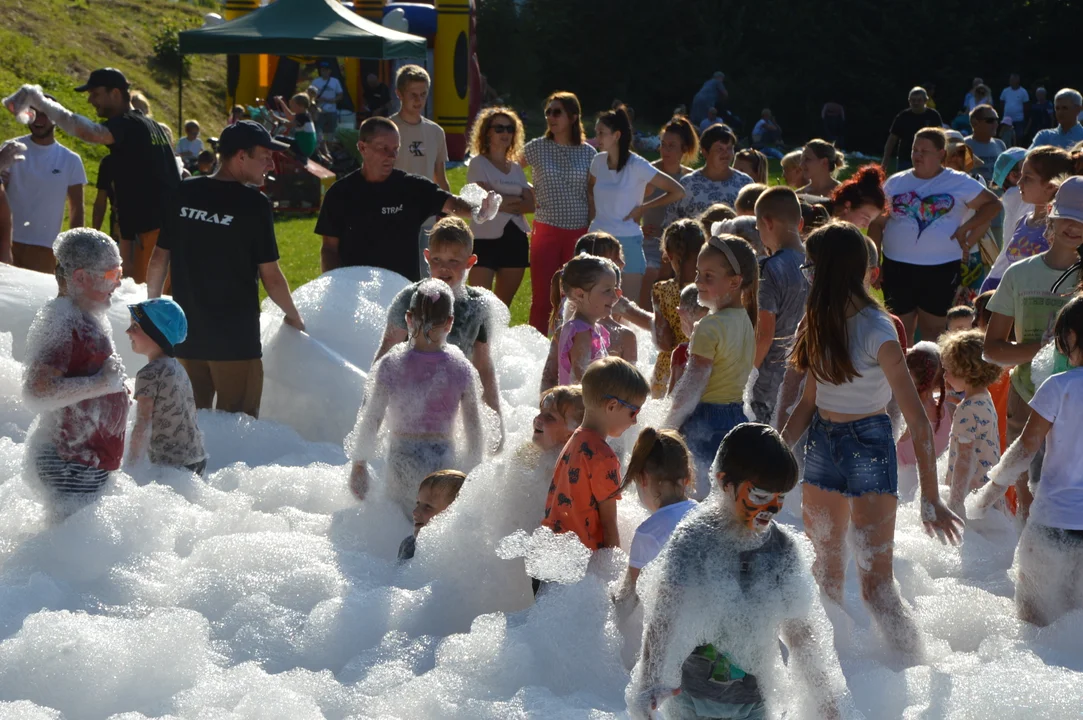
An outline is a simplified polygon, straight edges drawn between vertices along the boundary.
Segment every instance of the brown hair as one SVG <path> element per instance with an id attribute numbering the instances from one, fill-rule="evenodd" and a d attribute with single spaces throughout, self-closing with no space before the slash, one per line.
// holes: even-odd
<path id="1" fill-rule="evenodd" d="M 290 101 L 295 103 L 306 111 L 311 107 L 311 100 L 306 93 L 298 93 L 291 97 Z"/>
<path id="2" fill-rule="evenodd" d="M 746 422 L 738 425 L 728 432 L 720 444 L 711 467 L 712 478 L 724 472 L 723 486 L 739 484 L 746 481 L 751 482 L 755 487 L 768 492 L 787 493 L 798 484 L 799 469 L 793 453 L 777 431 L 765 424 Z"/>
<path id="3" fill-rule="evenodd" d="M 408 84 L 412 82 L 424 82 L 428 88 L 431 84 L 431 79 L 427 71 L 421 66 L 414 64 L 409 64 L 401 67 L 396 73 L 395 82 L 396 90 L 400 93 L 405 92 Z"/>
<path id="4" fill-rule="evenodd" d="M 947 145 L 947 137 L 946 133 L 942 128 L 934 127 L 927 127 L 918 131 L 915 135 L 915 141 L 918 139 L 924 139 L 930 141 L 938 151 L 944 151 Z"/>
<path id="5" fill-rule="evenodd" d="M 776 186 L 765 190 L 756 201 L 754 210 L 757 218 L 766 218 L 791 223 L 795 228 L 802 219 L 800 202 L 795 191 L 787 186 Z"/>
<path id="6" fill-rule="evenodd" d="M 660 138 L 667 133 L 672 133 L 678 136 L 681 141 L 683 152 L 681 159 L 682 164 L 689 164 L 694 160 L 699 150 L 699 140 L 695 129 L 690 121 L 685 116 L 677 115 L 663 126 L 659 134 Z"/>
<path id="7" fill-rule="evenodd" d="M 810 150 L 818 159 L 827 160 L 829 171 L 833 177 L 839 171 L 845 168 L 845 155 L 840 151 L 831 143 L 821 139 L 814 139 L 807 142 L 804 147 Z"/>
<path id="8" fill-rule="evenodd" d="M 880 305 L 866 290 L 864 283 L 869 257 L 865 237 L 854 224 L 838 221 L 833 221 L 809 234 L 805 247 L 808 259 L 816 265 L 806 304 L 805 322 L 799 326 L 791 356 L 791 365 L 800 372 L 810 372 L 816 381 L 838 385 L 849 382 L 858 376 L 850 351 L 850 340 L 846 312 L 854 297 L 878 309 Z"/>
<path id="9" fill-rule="evenodd" d="M 466 221 L 456 216 L 449 216 L 438 220 L 429 233 L 429 247 L 433 248 L 438 245 L 457 245 L 464 248 L 469 253 L 473 252 L 474 237 L 470 228 Z"/>
<path id="10" fill-rule="evenodd" d="M 905 356 L 905 362 L 914 381 L 915 387 L 919 394 L 930 391 L 934 386 L 938 387 L 940 394 L 936 408 L 937 416 L 934 425 L 934 431 L 938 431 L 944 416 L 943 409 L 947 393 L 944 375 L 939 350 L 936 344 L 928 341 L 921 341 L 908 350 Z"/>
<path id="11" fill-rule="evenodd" d="M 660 430 L 647 426 L 641 431 L 634 445 L 622 483 L 614 495 L 623 491 L 636 480 L 644 476 L 648 476 L 657 482 L 671 484 L 677 488 L 685 488 L 694 476 L 693 466 L 690 452 L 682 436 L 674 430 Z"/>
<path id="12" fill-rule="evenodd" d="M 1048 183 L 1062 175 L 1083 174 L 1083 154 L 1077 152 L 1073 153 L 1059 147 L 1047 146 L 1040 146 L 1030 150 L 1024 158 L 1043 181 Z"/>
<path id="13" fill-rule="evenodd" d="M 988 290 L 978 295 L 974 301 L 974 328 L 986 327 L 991 320 L 992 312 L 987 306 L 995 293 L 995 290 Z"/>
<path id="14" fill-rule="evenodd" d="M 754 213 L 757 200 L 768 189 L 767 185 L 759 183 L 753 183 L 743 186 L 739 191 L 734 203 L 734 208 L 738 214 L 745 215 L 749 215 Z"/>
<path id="15" fill-rule="evenodd" d="M 603 231 L 587 232 L 577 240 L 574 250 L 574 255 L 588 254 L 609 259 L 618 262 L 613 258 L 619 258 L 620 262 L 624 262 L 623 250 L 619 240 L 615 236 Z"/>
<path id="16" fill-rule="evenodd" d="M 575 426 L 581 425 L 584 414 L 584 405 L 582 389 L 579 385 L 565 385 L 552 387 L 541 395 L 539 408 L 544 407 L 547 401 L 551 401 L 558 412 L 568 420 L 573 421 Z"/>
<path id="17" fill-rule="evenodd" d="M 602 112 L 597 115 L 596 122 L 604 125 L 612 132 L 620 132 L 618 143 L 617 172 L 622 171 L 631 157 L 633 133 L 629 109 L 622 104 L 617 104 L 614 108 Z"/>
<path id="18" fill-rule="evenodd" d="M 474 157 L 487 155 L 489 151 L 489 131 L 494 120 L 500 116 L 504 116 L 511 120 L 513 127 L 512 141 L 505 154 L 505 160 L 513 160 L 518 161 L 522 154 L 525 133 L 522 121 L 514 111 L 506 107 L 501 106 L 484 108 L 479 112 L 471 129 L 468 144 L 471 153 Z"/>
<path id="19" fill-rule="evenodd" d="M 848 179 L 836 187 L 831 193 L 832 214 L 839 212 L 848 201 L 852 210 L 868 205 L 874 206 L 882 212 L 886 206 L 886 196 L 882 187 L 886 177 L 882 168 L 875 164 L 868 164 L 860 168 Z"/>
<path id="20" fill-rule="evenodd" d="M 968 305 L 961 305 L 950 308 L 946 316 L 946 319 L 949 323 L 953 320 L 965 318 L 971 320 L 975 317 L 975 309 Z"/>
<path id="21" fill-rule="evenodd" d="M 1002 367 L 984 360 L 983 355 L 984 351 L 985 333 L 981 330 L 973 330 L 944 334 L 939 339 L 939 348 L 943 367 L 968 384 L 977 387 L 984 388 L 996 382 L 1004 371 Z"/>
<path id="22" fill-rule="evenodd" d="M 1073 350 L 1083 345 L 1083 296 L 1077 294 L 1064 305 L 1058 313 L 1055 320 L 1053 331 L 1057 350 L 1066 356 L 1070 356 Z M 1076 335 L 1076 346 L 1069 345 L 1068 331 L 1074 331 Z"/>
<path id="23" fill-rule="evenodd" d="M 697 219 L 701 226 L 704 233 L 705 237 L 709 237 L 711 232 L 711 227 L 714 223 L 730 219 L 736 218 L 737 214 L 733 208 L 724 203 L 714 203 L 707 208 L 699 215 Z"/>
<path id="24" fill-rule="evenodd" d="M 448 469 L 432 472 L 424 478 L 418 488 L 419 492 L 427 488 L 447 499 L 449 504 L 456 499 L 467 477 L 465 473 L 457 470 Z"/>
<path id="25" fill-rule="evenodd" d="M 618 398 L 625 402 L 636 405 L 642 404 L 651 392 L 649 382 L 637 368 L 626 360 L 616 356 L 608 356 L 595 361 L 589 365 L 583 375 L 581 384 L 583 399 L 585 407 L 599 408 L 607 402 L 607 396 Z"/>
<path id="26" fill-rule="evenodd" d="M 755 183 L 767 185 L 768 181 L 768 161 L 766 156 L 761 152 L 755 149 L 748 148 L 738 151 L 735 156 L 734 161 L 741 160 L 748 162 L 752 165 L 752 172 L 748 173 Z"/>
<path id="27" fill-rule="evenodd" d="M 720 264 L 731 275 L 739 275 L 742 280 L 740 286 L 742 303 L 745 308 L 753 327 L 757 326 L 758 316 L 759 267 L 754 248 L 745 240 L 733 234 L 710 238 L 700 251 L 701 256 L 708 255 L 720 259 Z M 726 253 L 713 244 L 717 242 L 725 243 L 737 261 L 740 272 L 735 273 Z"/>
<path id="28" fill-rule="evenodd" d="M 436 326 L 442 325 L 454 316 L 454 297 L 450 287 L 441 280 L 429 278 L 419 282 L 416 287 L 411 298 L 408 311 L 416 328 L 416 333 L 411 331 L 410 338 L 416 337 L 419 333 L 427 338 L 430 331 Z"/>
<path id="29" fill-rule="evenodd" d="M 599 281 L 603 274 L 607 271 L 613 272 L 619 280 L 619 270 L 613 262 L 605 258 L 587 254 L 581 254 L 566 263 L 560 273 L 562 290 L 566 296 L 574 289 L 591 290 Z"/>
<path id="30" fill-rule="evenodd" d="M 730 145 L 736 146 L 737 142 L 736 136 L 731 128 L 725 124 L 718 123 L 707 128 L 700 136 L 700 154 L 705 160 L 713 145 L 718 142 Z"/>
<path id="31" fill-rule="evenodd" d="M 678 268 L 686 261 L 697 256 L 706 239 L 704 231 L 700 223 L 694 219 L 685 218 L 674 221 L 666 227 L 663 233 L 662 244 L 663 252 L 669 259 L 671 263 L 675 263 Z"/>
<path id="32" fill-rule="evenodd" d="M 398 128 L 392 121 L 387 118 L 381 117 L 372 117 L 363 121 L 360 126 L 358 138 L 359 142 L 369 142 L 378 134 L 382 132 L 386 132 L 398 134 Z"/>
<path id="33" fill-rule="evenodd" d="M 558 102 L 569 119 L 572 144 L 578 145 L 583 144 L 585 135 L 581 117 L 581 106 L 577 96 L 573 93 L 565 91 L 558 91 L 549 95 L 544 104 L 546 108 L 554 101 Z M 555 140 L 552 132 L 548 127 L 544 136 L 550 140 Z"/>

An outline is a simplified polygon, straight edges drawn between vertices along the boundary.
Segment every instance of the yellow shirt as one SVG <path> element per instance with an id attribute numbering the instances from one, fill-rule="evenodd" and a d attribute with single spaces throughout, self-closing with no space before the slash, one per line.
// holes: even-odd
<path id="1" fill-rule="evenodd" d="M 755 352 L 755 331 L 744 308 L 726 308 L 701 319 L 694 328 L 689 347 L 689 353 L 711 359 L 713 363 L 709 380 L 700 401 L 704 403 L 723 404 L 742 402 L 744 389 L 754 364 Z"/>

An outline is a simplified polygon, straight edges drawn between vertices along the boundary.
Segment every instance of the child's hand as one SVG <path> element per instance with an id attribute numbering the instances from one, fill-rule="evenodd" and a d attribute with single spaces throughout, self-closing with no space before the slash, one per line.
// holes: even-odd
<path id="1" fill-rule="evenodd" d="M 122 361 L 119 356 L 114 354 L 107 358 L 102 367 L 99 374 L 108 389 L 118 391 L 124 390 L 126 377 Z"/>
<path id="2" fill-rule="evenodd" d="M 628 702 L 629 717 L 649 720 L 652 716 L 652 711 L 656 711 L 663 702 L 671 697 L 675 696 L 681 692 L 680 688 L 673 688 L 657 686 L 640 692 Z"/>
<path id="3" fill-rule="evenodd" d="M 369 484 L 369 478 L 367 464 L 364 462 L 355 462 L 352 467 L 351 473 L 349 479 L 349 487 L 351 492 L 359 501 L 363 501 L 367 493 Z"/>
<path id="4" fill-rule="evenodd" d="M 921 502 L 921 513 L 925 531 L 930 537 L 937 536 L 943 544 L 959 545 L 961 541 L 961 530 L 964 522 L 945 505 L 938 495 L 934 498 L 923 498 Z"/>

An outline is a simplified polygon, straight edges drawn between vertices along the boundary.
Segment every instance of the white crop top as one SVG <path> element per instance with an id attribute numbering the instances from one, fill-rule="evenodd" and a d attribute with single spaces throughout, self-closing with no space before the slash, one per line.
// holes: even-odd
<path id="1" fill-rule="evenodd" d="M 899 342 L 896 329 L 890 317 L 880 308 L 869 305 L 847 320 L 850 352 L 854 367 L 859 375 L 849 382 L 840 385 L 826 384 L 818 381 L 816 389 L 816 404 L 819 409 L 846 414 L 872 413 L 885 407 L 891 399 L 892 391 L 877 360 L 877 355 L 884 342 Z"/>

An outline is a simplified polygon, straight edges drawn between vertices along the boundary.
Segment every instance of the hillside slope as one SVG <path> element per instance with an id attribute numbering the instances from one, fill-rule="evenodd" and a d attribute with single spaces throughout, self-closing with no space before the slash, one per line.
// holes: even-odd
<path id="1" fill-rule="evenodd" d="M 200 27 L 204 12 L 221 12 L 217 3 L 162 0 L 5 0 L 0 4 L 0 95 L 6 96 L 23 83 L 39 83 L 71 109 L 93 117 L 94 113 L 83 95 L 72 90 L 96 67 L 113 66 L 124 72 L 135 89 L 141 90 L 149 99 L 154 117 L 177 131 L 177 77 L 153 63 L 154 36 L 164 27 Z M 199 121 L 206 135 L 216 135 L 225 122 L 225 56 L 192 56 L 190 78 L 184 81 L 184 116 Z M 97 178 L 97 162 L 105 153 L 105 148 L 91 146 L 57 132 L 60 141 L 83 156 L 91 183 Z M 0 140 L 27 133 L 8 112 L 0 110 Z"/>

